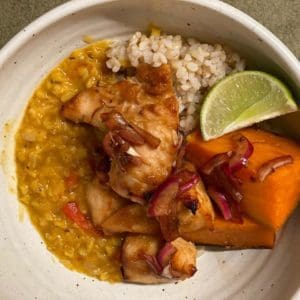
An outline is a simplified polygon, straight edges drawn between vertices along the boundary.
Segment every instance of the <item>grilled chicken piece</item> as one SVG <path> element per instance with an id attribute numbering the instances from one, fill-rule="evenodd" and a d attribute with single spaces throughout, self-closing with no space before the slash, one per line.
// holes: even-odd
<path id="1" fill-rule="evenodd" d="M 124 280 L 130 282 L 140 283 L 147 284 L 153 284 L 169 282 L 170 280 L 167 278 L 162 277 L 154 272 L 147 262 L 146 263 L 145 255 L 154 256 L 156 255 L 162 244 L 159 238 L 147 235 L 136 235 L 134 236 L 127 236 L 123 243 L 121 255 L 122 264 L 123 268 L 123 272 Z"/>
<path id="2" fill-rule="evenodd" d="M 169 65 L 162 65 L 161 67 L 157 68 L 152 67 L 146 64 L 141 64 L 137 70 L 137 75 L 138 79 L 142 82 L 145 90 L 147 94 L 160 96 L 169 93 L 173 93 L 173 87 L 171 70 Z"/>
<path id="3" fill-rule="evenodd" d="M 122 233 L 127 232 L 145 234 L 156 234 L 160 232 L 159 225 L 157 221 L 152 218 L 148 218 L 146 212 L 146 207 L 142 206 L 138 204 L 130 204 L 121 208 L 103 222 L 101 226 L 104 233 L 109 234 Z"/>
<path id="4" fill-rule="evenodd" d="M 86 193 L 87 201 L 91 215 L 93 224 L 96 228 L 100 228 L 103 221 L 104 221 L 114 213 L 120 208 L 128 203 L 127 199 L 123 199 L 114 192 L 108 187 L 99 183 L 99 182 L 96 178 L 94 181 L 88 184 Z"/>
<path id="5" fill-rule="evenodd" d="M 212 203 L 206 192 L 203 182 L 200 180 L 197 184 L 181 196 L 183 201 L 178 201 L 177 212 L 178 223 L 179 233 L 196 231 L 202 228 L 208 228 L 213 229 L 213 225 L 215 217 L 215 215 Z M 194 213 L 188 208 L 184 205 L 184 201 L 188 201 L 191 203 L 195 202 L 197 206 L 195 213 Z"/>
<path id="6" fill-rule="evenodd" d="M 104 116 L 117 112 L 122 115 L 128 124 L 132 125 L 134 131 L 138 129 L 150 134 L 159 142 L 155 148 L 146 142 L 141 143 L 141 139 L 137 144 L 128 146 L 124 143 L 123 151 L 127 151 L 126 156 L 122 156 L 122 163 L 128 164 L 124 171 L 120 162 L 120 156 L 113 156 L 112 153 L 108 153 L 111 157 L 111 168 L 109 174 L 110 187 L 121 196 L 136 201 L 144 197 L 144 194 L 155 189 L 158 185 L 166 179 L 170 172 L 176 156 L 178 139 L 177 133 L 179 122 L 178 104 L 172 86 L 172 73 L 169 65 L 163 65 L 157 69 L 143 63 L 137 70 L 137 76 L 140 82 L 135 82 L 128 80 L 122 80 L 115 84 L 89 89 L 80 93 L 62 107 L 62 116 L 77 123 L 82 122 L 90 124 L 99 128 L 103 128 Z M 105 140 L 117 140 L 109 133 Z M 123 135 L 118 137 L 118 143 L 122 142 Z M 128 143 L 128 130 L 126 131 L 127 138 Z"/>
<path id="7" fill-rule="evenodd" d="M 198 230 L 205 227 L 206 228 L 213 229 L 213 225 L 215 217 L 214 209 L 210 199 L 207 193 L 204 185 L 200 177 L 198 183 L 181 195 L 177 202 L 177 208 L 178 230 L 180 234 L 186 232 L 190 232 Z M 197 173 L 195 166 L 187 160 L 182 160 L 182 168 L 189 171 L 193 173 Z"/>
<path id="8" fill-rule="evenodd" d="M 192 242 L 188 242 L 181 238 L 177 238 L 176 240 L 172 241 L 172 245 L 175 247 L 176 251 L 172 256 L 170 262 L 170 272 L 175 278 L 184 279 L 193 276 L 197 270 L 196 265 L 196 255 L 197 251 L 195 246 Z"/>
<path id="9" fill-rule="evenodd" d="M 168 245 L 169 250 L 166 250 L 166 245 L 163 247 L 162 241 L 157 237 L 146 235 L 136 235 L 134 236 L 127 236 L 122 247 L 122 262 L 124 278 L 126 281 L 147 284 L 168 282 L 173 279 L 180 279 L 182 280 L 192 276 L 197 271 L 196 266 L 196 248 L 193 243 L 188 242 L 181 238 L 177 238 Z M 174 248 L 170 252 L 170 247 Z M 160 265 L 164 262 L 166 265 Z"/>
<path id="10" fill-rule="evenodd" d="M 111 100 L 112 95 L 103 88 L 94 87 L 89 89 L 85 90 L 77 95 L 65 104 L 62 108 L 62 115 L 66 118 L 76 123 L 87 123 L 97 127 L 102 124 L 101 120 L 97 114 L 95 114 L 100 107 L 104 106 L 107 101 Z"/>

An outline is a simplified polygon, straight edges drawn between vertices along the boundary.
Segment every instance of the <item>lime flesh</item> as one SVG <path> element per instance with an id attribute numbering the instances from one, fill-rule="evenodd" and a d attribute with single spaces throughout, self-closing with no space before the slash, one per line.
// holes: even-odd
<path id="1" fill-rule="evenodd" d="M 288 88 L 280 81 L 276 78 L 266 73 L 258 71 L 243 71 L 226 77 L 215 85 L 207 95 L 204 100 L 200 113 L 200 126 L 202 134 L 204 140 L 208 140 L 213 139 L 235 130 L 250 126 L 256 123 L 295 111 L 299 108 L 293 99 L 292 95 Z"/>

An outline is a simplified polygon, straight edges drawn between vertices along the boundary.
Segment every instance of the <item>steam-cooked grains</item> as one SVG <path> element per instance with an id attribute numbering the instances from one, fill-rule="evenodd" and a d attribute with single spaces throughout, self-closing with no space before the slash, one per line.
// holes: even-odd
<path id="1" fill-rule="evenodd" d="M 148 37 L 140 32 L 136 32 L 129 40 L 124 42 L 116 41 L 112 42 L 109 50 L 107 54 L 108 59 L 106 64 L 113 72 L 117 72 L 123 67 L 129 64 L 135 67 L 144 62 L 157 67 L 163 64 L 169 63 L 173 69 L 174 75 L 174 82 L 180 106 L 181 117 L 180 126 L 185 132 L 189 132 L 195 127 L 197 119 L 197 112 L 204 93 L 218 81 L 230 73 L 244 70 L 245 64 L 238 54 L 232 51 L 228 48 L 219 44 L 212 45 L 201 43 L 194 39 L 190 38 L 186 40 L 178 35 L 161 35 L 157 31 Z"/>

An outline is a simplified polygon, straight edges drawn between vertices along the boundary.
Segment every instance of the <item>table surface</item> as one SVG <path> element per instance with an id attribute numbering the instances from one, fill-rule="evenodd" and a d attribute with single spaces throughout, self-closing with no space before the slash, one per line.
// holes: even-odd
<path id="1" fill-rule="evenodd" d="M 228 3 L 245 12 L 257 20 L 268 28 L 280 38 L 294 53 L 300 59 L 300 0 L 224 0 Z M 60 4 L 68 1 L 64 0 L 0 0 L 0 48 L 14 35 L 24 27 L 39 16 Z"/>

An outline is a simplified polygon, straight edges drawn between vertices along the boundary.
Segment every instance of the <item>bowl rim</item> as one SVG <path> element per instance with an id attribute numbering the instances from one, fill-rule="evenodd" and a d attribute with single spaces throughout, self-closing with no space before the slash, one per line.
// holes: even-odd
<path id="1" fill-rule="evenodd" d="M 203 6 L 209 9 L 213 10 L 230 18 L 252 31 L 256 34 L 277 53 L 286 64 L 291 72 L 294 74 L 294 77 L 300 86 L 300 62 L 288 47 L 269 30 L 253 18 L 236 8 L 224 2 L 217 0 L 213 1 L 209 0 L 179 0 L 182 2 Z M 122 0 L 77 0 L 73 1 L 69 1 L 56 7 L 42 15 L 25 27 L 9 40 L 0 51 L 0 68 L 4 65 L 6 61 L 22 47 L 26 43 L 31 39 L 34 34 L 36 35 L 51 24 L 66 16 L 77 12 L 85 8 L 105 3 L 121 1 Z"/>
<path id="2" fill-rule="evenodd" d="M 245 13 L 227 3 L 217 0 L 179 0 L 182 2 L 204 7 L 215 11 L 226 16 L 252 31 L 275 51 L 286 65 L 296 81 L 295 84 L 300 85 L 300 62 L 290 49 L 268 29 L 256 20 Z M 30 41 L 34 34 L 36 35 L 50 25 L 67 16 L 78 12 L 83 9 L 97 5 L 112 2 L 119 2 L 123 0 L 71 0 L 58 6 L 43 14 L 22 29 L 7 42 L 0 50 L 0 73 L 4 64 L 28 42 Z M 293 299 L 300 299 L 300 289 L 293 294 Z"/>

